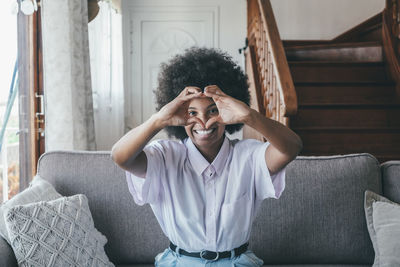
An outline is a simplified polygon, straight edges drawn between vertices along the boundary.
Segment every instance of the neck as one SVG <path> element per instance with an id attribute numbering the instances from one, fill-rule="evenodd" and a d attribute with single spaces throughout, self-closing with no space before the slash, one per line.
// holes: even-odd
<path id="1" fill-rule="evenodd" d="M 200 152 L 209 163 L 212 163 L 218 154 L 222 145 L 224 140 L 224 136 L 222 136 L 222 137 L 218 142 L 218 143 L 213 145 L 209 147 L 198 147 L 196 144 L 196 146 Z"/>

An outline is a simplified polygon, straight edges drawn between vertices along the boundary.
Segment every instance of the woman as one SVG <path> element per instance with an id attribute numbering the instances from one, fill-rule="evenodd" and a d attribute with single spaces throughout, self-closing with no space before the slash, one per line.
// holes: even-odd
<path id="1" fill-rule="evenodd" d="M 120 167 L 126 170 L 128 187 L 137 205 L 149 203 L 164 233 L 171 242 L 169 248 L 156 256 L 155 266 L 206 266 L 253 266 L 262 266 L 263 261 L 247 248 L 253 220 L 260 205 L 265 198 L 279 198 L 285 187 L 285 166 L 297 156 L 302 147 L 301 139 L 292 131 L 280 123 L 265 117 L 249 107 L 249 94 L 246 76 L 227 54 L 215 49 L 199 48 L 194 47 L 175 57 L 168 63 L 162 65 L 157 92 L 158 111 L 146 121 L 126 134 L 112 148 L 112 158 Z M 241 129 L 244 123 L 261 133 L 269 141 L 265 143 L 255 140 L 229 140 L 224 132 L 233 133 Z M 165 128 L 170 136 L 180 140 L 159 140 L 148 143 L 158 132 Z"/>

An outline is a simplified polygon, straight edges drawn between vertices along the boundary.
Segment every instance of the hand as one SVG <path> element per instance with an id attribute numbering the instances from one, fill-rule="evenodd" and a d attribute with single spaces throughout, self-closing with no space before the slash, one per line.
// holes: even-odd
<path id="1" fill-rule="evenodd" d="M 205 87 L 204 92 L 205 96 L 210 97 L 214 100 L 219 111 L 219 115 L 208 120 L 206 124 L 206 129 L 210 128 L 214 123 L 218 123 L 226 125 L 229 124 L 244 123 L 246 119 L 250 116 L 251 110 L 245 103 L 227 95 L 216 85 L 212 85 Z"/>
<path id="2" fill-rule="evenodd" d="M 188 107 L 190 100 L 200 97 L 205 97 L 200 88 L 192 86 L 188 86 L 173 100 L 161 108 L 157 115 L 158 115 L 162 122 L 163 126 L 184 126 L 196 123 L 198 123 L 204 127 L 205 127 L 204 123 L 199 119 L 195 117 L 189 117 L 188 111 Z"/>

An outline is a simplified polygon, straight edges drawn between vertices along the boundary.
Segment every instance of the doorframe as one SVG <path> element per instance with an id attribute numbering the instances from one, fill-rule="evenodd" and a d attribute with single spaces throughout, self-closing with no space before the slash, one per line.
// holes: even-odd
<path id="1" fill-rule="evenodd" d="M 124 94 L 125 98 L 124 117 L 124 131 L 127 132 L 141 123 L 142 123 L 142 113 L 135 112 L 137 108 L 141 109 L 142 101 L 141 103 L 142 95 L 136 89 L 142 85 L 135 86 L 132 75 L 133 71 L 132 59 L 134 51 L 134 47 L 141 47 L 135 42 L 139 42 L 131 38 L 134 32 L 133 18 L 129 15 L 132 11 L 141 12 L 156 10 L 161 14 L 166 11 L 173 10 L 177 12 L 189 12 L 193 10 L 203 10 L 208 12 L 213 11 L 215 27 L 214 30 L 214 47 L 222 49 L 234 56 L 234 60 L 237 60 L 240 66 L 245 70 L 244 56 L 240 55 L 235 55 L 240 47 L 241 49 L 245 43 L 247 24 L 247 12 L 243 13 L 244 17 L 241 19 L 236 19 L 236 23 L 234 27 L 227 23 L 224 23 L 224 18 L 231 17 L 227 8 L 234 4 L 237 6 L 241 5 L 243 8 L 237 10 L 241 11 L 246 9 L 246 0 L 220 0 L 216 3 L 215 1 L 211 0 L 198 1 L 194 0 L 189 1 L 185 0 L 172 0 L 168 2 L 163 2 L 159 0 L 122 0 L 123 30 L 124 71 Z M 229 38 L 223 38 L 217 33 L 227 32 L 231 35 L 241 34 L 244 42 L 239 44 L 227 41 Z M 140 105 L 133 100 L 135 99 L 140 100 Z M 240 23 L 240 27 L 236 26 Z"/>
<path id="2" fill-rule="evenodd" d="M 43 77 L 42 54 L 41 31 L 41 8 L 38 4 L 38 11 L 28 16 L 19 11 L 17 16 L 18 60 L 19 94 L 19 181 L 20 182 L 19 191 L 22 191 L 29 186 L 29 183 L 33 178 L 36 173 L 37 163 L 40 156 L 45 152 L 44 141 L 44 135 L 40 134 L 44 129 L 44 122 L 43 97 Z"/>

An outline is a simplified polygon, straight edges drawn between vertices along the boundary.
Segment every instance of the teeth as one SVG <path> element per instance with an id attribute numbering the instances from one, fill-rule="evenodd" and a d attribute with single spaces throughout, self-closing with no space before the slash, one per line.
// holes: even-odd
<path id="1" fill-rule="evenodd" d="M 214 129 L 210 129 L 208 130 L 195 130 L 195 132 L 201 135 L 206 135 L 212 133 Z"/>

